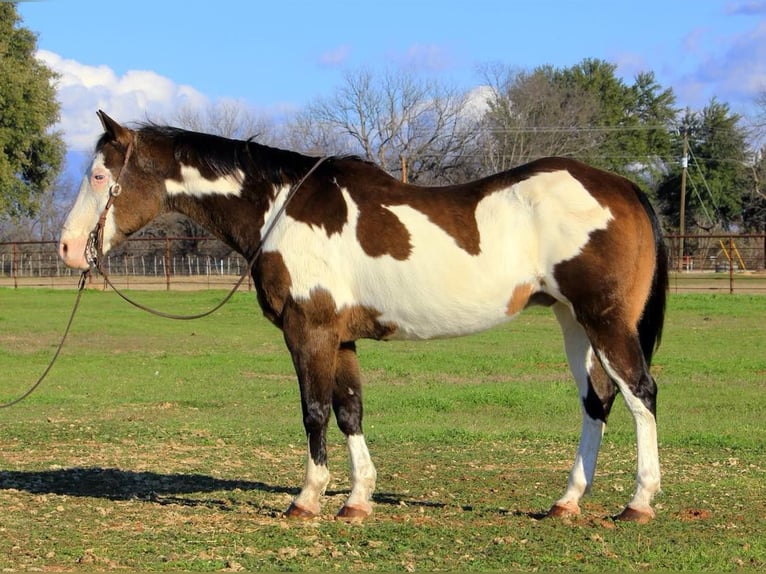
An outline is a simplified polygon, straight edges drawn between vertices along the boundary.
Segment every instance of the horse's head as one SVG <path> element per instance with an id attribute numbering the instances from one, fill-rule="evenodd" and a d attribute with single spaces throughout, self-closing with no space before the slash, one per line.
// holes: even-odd
<path id="1" fill-rule="evenodd" d="M 89 267 L 85 252 L 89 236 L 104 214 L 101 251 L 107 252 L 156 217 L 162 209 L 165 189 L 163 179 L 156 174 L 159 170 L 148 171 L 148 166 L 156 167 L 161 162 L 149 157 L 149 150 L 144 150 L 138 140 L 138 133 L 117 123 L 100 110 L 98 114 L 105 131 L 96 146 L 94 159 L 89 171 L 84 177 L 76 200 L 63 225 L 59 246 L 59 255 L 67 265 L 74 268 L 85 269 Z M 111 206 L 106 210 L 111 195 Z"/>

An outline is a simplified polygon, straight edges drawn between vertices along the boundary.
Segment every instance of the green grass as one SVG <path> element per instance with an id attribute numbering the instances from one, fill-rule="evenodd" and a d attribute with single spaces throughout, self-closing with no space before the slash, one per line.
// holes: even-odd
<path id="1" fill-rule="evenodd" d="M 169 322 L 132 309 L 110 292 L 87 291 L 62 356 L 41 388 L 21 405 L 0 412 L 0 567 L 4 570 L 408 570 L 532 570 L 587 571 L 764 569 L 766 546 L 763 535 L 766 492 L 766 297 L 741 295 L 671 295 L 664 341 L 653 366 L 660 388 L 658 415 L 664 491 L 656 498 L 657 520 L 646 526 L 616 523 L 608 519 L 628 501 L 634 484 L 635 448 L 632 422 L 622 404 L 616 404 L 604 441 L 593 493 L 584 500 L 582 516 L 567 522 L 535 519 L 562 493 L 579 436 L 580 416 L 576 390 L 567 370 L 556 322 L 546 309 L 532 309 L 507 326 L 469 338 L 412 343 L 361 341 L 359 348 L 365 382 L 365 431 L 379 474 L 375 516 L 360 526 L 332 521 L 349 490 L 347 456 L 339 430 L 329 429 L 331 479 L 322 519 L 297 524 L 280 517 L 302 481 L 305 449 L 297 387 L 281 333 L 262 319 L 253 294 L 241 294 L 214 316 L 194 322 Z M 0 402 L 12 399 L 34 382 L 55 349 L 74 300 L 73 292 L 0 289 Z M 201 311 L 219 301 L 222 291 L 188 293 L 136 292 L 141 301 L 175 312 Z"/>

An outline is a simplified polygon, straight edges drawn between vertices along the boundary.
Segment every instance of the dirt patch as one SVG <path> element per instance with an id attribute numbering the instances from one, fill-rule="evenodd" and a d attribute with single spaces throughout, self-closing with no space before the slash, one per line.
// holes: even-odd
<path id="1" fill-rule="evenodd" d="M 681 521 L 690 522 L 698 521 L 703 520 L 707 520 L 711 518 L 711 514 L 710 510 L 705 509 L 691 508 L 680 510 L 680 512 L 677 515 Z"/>

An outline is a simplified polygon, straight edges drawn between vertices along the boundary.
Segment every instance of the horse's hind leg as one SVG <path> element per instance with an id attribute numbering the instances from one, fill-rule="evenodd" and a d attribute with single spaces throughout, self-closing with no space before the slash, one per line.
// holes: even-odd
<path id="1" fill-rule="evenodd" d="M 562 329 L 567 357 L 570 369 L 577 383 L 581 401 L 582 417 L 581 437 L 573 466 L 570 472 L 567 488 L 563 495 L 548 512 L 548 516 L 564 516 L 580 514 L 579 502 L 585 493 L 590 490 L 594 477 L 598 453 L 607 419 L 616 394 L 616 389 L 604 372 L 594 354 L 589 340 L 584 329 L 575 319 L 570 309 L 562 303 L 556 303 L 553 309 Z"/>
<path id="2" fill-rule="evenodd" d="M 603 367 L 612 381 L 617 385 L 634 420 L 637 444 L 637 471 L 636 488 L 633 498 L 617 518 L 642 522 L 650 521 L 655 516 L 650 501 L 660 489 L 660 471 L 656 424 L 656 402 L 657 388 L 645 361 L 637 334 L 630 332 L 620 320 L 600 324 L 598 329 L 588 329 L 591 341 Z"/>
<path id="3" fill-rule="evenodd" d="M 337 517 L 347 520 L 362 520 L 371 515 L 373 510 L 370 501 L 376 482 L 376 471 L 367 448 L 362 429 L 363 410 L 361 388 L 361 380 L 356 353 L 355 344 L 351 342 L 342 344 L 339 351 L 333 393 L 333 407 L 339 427 L 346 437 L 350 457 L 351 477 L 351 492 L 346 502 L 339 512 Z"/>

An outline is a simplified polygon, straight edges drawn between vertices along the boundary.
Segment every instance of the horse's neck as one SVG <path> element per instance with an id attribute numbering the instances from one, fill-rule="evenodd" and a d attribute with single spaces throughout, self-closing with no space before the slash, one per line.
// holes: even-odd
<path id="1" fill-rule="evenodd" d="M 255 250 L 260 241 L 260 230 L 264 223 L 265 215 L 274 199 L 275 193 L 275 184 L 263 181 L 253 185 L 248 181 L 241 183 L 237 193 L 208 192 L 202 193 L 190 186 L 186 191 L 168 196 L 168 205 L 170 210 L 186 216 L 237 251 L 246 256 Z"/>
<path id="2" fill-rule="evenodd" d="M 199 170 L 193 167 L 181 168 L 182 180 L 168 187 L 168 204 L 171 210 L 182 213 L 243 254 L 254 251 L 259 243 L 261 230 L 272 216 L 290 187 L 308 173 L 317 162 L 315 158 L 311 158 L 298 153 L 265 146 L 251 142 L 241 142 L 244 146 L 236 151 L 241 154 L 235 164 L 239 166 L 227 174 L 212 180 L 201 176 Z"/>

